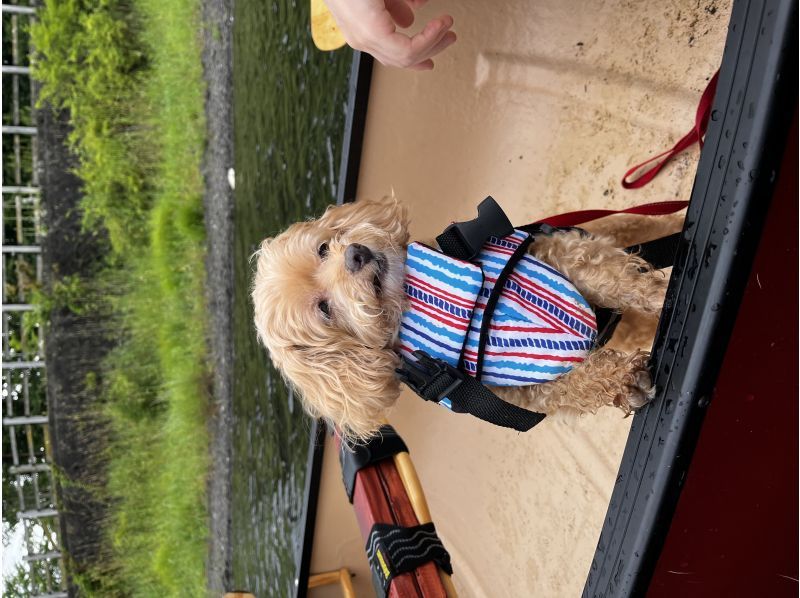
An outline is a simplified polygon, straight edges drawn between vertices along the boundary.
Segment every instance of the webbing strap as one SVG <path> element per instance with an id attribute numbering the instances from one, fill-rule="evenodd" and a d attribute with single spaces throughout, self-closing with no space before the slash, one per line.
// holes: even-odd
<path id="1" fill-rule="evenodd" d="M 696 143 L 703 147 L 703 138 L 707 129 L 714 97 L 717 86 L 719 70 L 712 77 L 702 95 L 699 102 L 693 128 L 670 149 L 647 160 L 633 167 L 626 172 L 621 181 L 623 187 L 627 189 L 633 189 L 642 187 L 651 181 L 672 158 Z M 635 178 L 629 180 L 630 176 L 652 163 L 656 164 L 644 170 Z"/>
<path id="2" fill-rule="evenodd" d="M 527 431 L 544 419 L 544 414 L 533 412 L 504 401 L 475 378 L 457 369 L 440 359 L 432 357 L 423 351 L 415 351 L 413 354 L 417 361 L 402 359 L 402 368 L 396 370 L 400 380 L 407 384 L 417 395 L 426 400 L 450 405 L 451 410 L 458 413 L 467 413 L 496 425 L 514 429 L 521 432 Z"/>
<path id="3" fill-rule="evenodd" d="M 608 308 L 596 307 L 595 312 L 597 327 L 597 335 L 595 341 L 597 347 L 602 347 L 611 339 L 623 315 L 618 311 Z"/>
<path id="4" fill-rule="evenodd" d="M 531 411 L 505 401 L 476 379 L 468 375 L 464 377 L 464 382 L 446 396 L 450 399 L 453 412 L 468 413 L 483 420 L 499 426 L 513 429 L 520 432 L 526 432 L 546 418 L 545 414 Z"/>
<path id="5" fill-rule="evenodd" d="M 481 379 L 487 341 L 488 341 L 492 318 L 499 299 L 504 290 L 506 282 L 520 260 L 527 252 L 528 248 L 533 240 L 533 236 L 527 236 L 517 247 L 506 263 L 498 276 L 486 302 L 484 309 L 484 313 L 479 334 L 476 364 L 476 373 L 475 377 L 478 381 Z"/>
<path id="6" fill-rule="evenodd" d="M 678 212 L 688 206 L 688 201 L 663 201 L 643 204 L 620 210 L 598 209 L 582 210 L 564 213 L 539 220 L 536 224 L 544 224 L 559 228 L 572 227 L 615 214 L 628 214 L 653 216 L 658 215 L 666 215 Z"/>
<path id="7" fill-rule="evenodd" d="M 649 263 L 655 269 L 662 269 L 673 265 L 677 247 L 681 237 L 681 233 L 674 233 L 674 234 L 655 239 L 651 241 L 628 247 L 626 251 L 630 253 L 636 253 L 643 259 Z"/>
<path id="8" fill-rule="evenodd" d="M 450 556 L 437 535 L 433 522 L 411 527 L 402 527 L 390 524 L 375 523 L 371 529 L 365 546 L 372 573 L 373 583 L 377 595 L 383 597 L 388 595 L 391 582 L 395 576 L 412 571 L 423 564 L 433 561 L 444 571 L 449 574 L 453 573 Z"/>
<path id="9" fill-rule="evenodd" d="M 340 461 L 343 481 L 348 499 L 352 503 L 357 473 L 362 469 L 377 462 L 391 457 L 400 452 L 408 452 L 408 448 L 392 426 L 387 424 L 380 427 L 378 433 L 366 442 L 361 444 L 357 443 L 351 446 L 343 441 L 340 452 Z"/>

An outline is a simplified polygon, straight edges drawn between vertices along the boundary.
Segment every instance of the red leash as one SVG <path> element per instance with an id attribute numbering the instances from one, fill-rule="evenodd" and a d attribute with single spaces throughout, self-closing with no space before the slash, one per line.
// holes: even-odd
<path id="1" fill-rule="evenodd" d="M 642 187 L 651 181 L 671 159 L 697 142 L 702 149 L 703 139 L 707 129 L 713 101 L 717 86 L 719 70 L 712 77 L 702 95 L 697 109 L 694 127 L 670 149 L 635 166 L 626 172 L 622 179 L 622 186 L 627 189 L 633 189 Z M 628 181 L 629 177 L 652 162 L 657 162 L 653 166 L 643 172 L 636 178 Z"/>
<path id="2" fill-rule="evenodd" d="M 665 201 L 645 204 L 640 205 L 621 210 L 599 209 L 582 210 L 556 215 L 537 221 L 537 223 L 543 223 L 555 227 L 565 227 L 574 226 L 615 214 L 660 215 L 665 215 L 677 212 L 687 207 L 688 201 Z"/>
<path id="3" fill-rule="evenodd" d="M 717 71 L 710 80 L 700 99 L 693 128 L 670 149 L 633 167 L 626 172 L 622 180 L 622 186 L 627 189 L 639 188 L 649 183 L 671 159 L 694 144 L 699 142 L 701 149 L 707 128 L 718 81 L 719 71 Z M 621 210 L 598 209 L 575 211 L 549 217 L 538 221 L 556 227 L 564 227 L 575 226 L 607 216 L 618 214 L 663 215 L 674 213 L 688 206 L 687 201 L 665 201 L 645 204 Z M 654 162 L 655 164 L 635 178 L 629 181 L 630 176 Z"/>

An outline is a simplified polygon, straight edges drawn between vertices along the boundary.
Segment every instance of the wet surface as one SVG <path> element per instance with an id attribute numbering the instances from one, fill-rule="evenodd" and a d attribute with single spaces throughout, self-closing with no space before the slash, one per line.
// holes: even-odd
<path id="1" fill-rule="evenodd" d="M 429 4 L 419 22 L 446 11 L 454 16 L 459 41 L 438 59 L 434 72 L 416 73 L 375 67 L 357 196 L 377 198 L 392 191 L 409 207 L 412 240 L 432 239 L 450 221 L 474 218 L 476 204 L 488 194 L 498 200 L 514 223 L 523 223 L 566 211 L 596 208 L 620 209 L 647 202 L 690 198 L 698 152 L 696 147 L 678 157 L 646 188 L 630 191 L 621 188 L 620 177 L 632 166 L 671 146 L 692 126 L 701 93 L 719 64 L 730 7 L 725 2 L 692 3 L 678 0 L 658 5 L 620 0 L 592 6 L 573 0 L 508 1 L 500 12 L 492 3 L 443 1 Z M 452 557 L 459 596 L 579 596 L 595 551 L 632 419 L 610 407 L 586 417 L 552 416 L 527 434 L 509 433 L 472 418 L 455 415 L 404 392 L 389 418 L 410 448 L 438 532 Z M 369 576 L 351 507 L 342 496 L 333 454 L 324 468 L 312 568 L 319 571 L 345 565 L 355 572 L 356 591 L 369 595 Z M 682 215 L 636 222 L 635 217 L 592 223 L 591 230 L 605 230 L 624 246 L 680 230 Z M 612 347 L 628 351 L 652 346 L 656 320 L 641 314 L 625 314 Z M 336 596 L 338 588 L 315 591 L 314 598 Z"/>
<path id="2" fill-rule="evenodd" d="M 234 146 L 235 164 L 234 251 L 235 277 L 233 307 L 234 331 L 232 502 L 232 580 L 234 587 L 246 589 L 260 597 L 289 595 L 293 590 L 301 534 L 300 523 L 310 422 L 287 391 L 255 337 L 248 291 L 251 277 L 250 257 L 262 239 L 276 233 L 289 223 L 318 213 L 335 200 L 335 175 L 339 162 L 351 53 L 347 49 L 324 55 L 313 47 L 308 29 L 308 4 L 281 0 L 267 3 L 251 1 L 236 2 L 234 19 Z"/>

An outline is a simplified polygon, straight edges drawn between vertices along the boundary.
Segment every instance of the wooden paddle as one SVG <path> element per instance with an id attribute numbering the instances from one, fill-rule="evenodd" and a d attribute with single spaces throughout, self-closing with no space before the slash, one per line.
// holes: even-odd
<path id="1" fill-rule="evenodd" d="M 333 17 L 323 0 L 311 0 L 311 29 L 312 39 L 315 45 L 319 50 L 326 51 L 330 51 L 335 50 L 344 46 L 346 42 Z"/>

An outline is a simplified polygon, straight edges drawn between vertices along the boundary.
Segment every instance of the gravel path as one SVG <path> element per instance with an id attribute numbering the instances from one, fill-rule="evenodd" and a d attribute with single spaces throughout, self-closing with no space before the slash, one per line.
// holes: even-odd
<path id="1" fill-rule="evenodd" d="M 228 169 L 233 167 L 232 56 L 233 0 L 203 0 L 203 63 L 207 92 L 206 96 L 207 142 L 203 168 L 206 189 L 204 203 L 208 247 L 206 260 L 210 358 L 213 365 L 213 402 L 209 424 L 211 443 L 211 467 L 208 480 L 208 507 L 210 515 L 210 537 L 207 569 L 209 595 L 218 595 L 231 588 L 231 511 L 230 507 L 232 399 L 233 343 L 232 324 L 232 310 L 234 275 L 233 260 L 233 192 L 228 181 Z"/>

